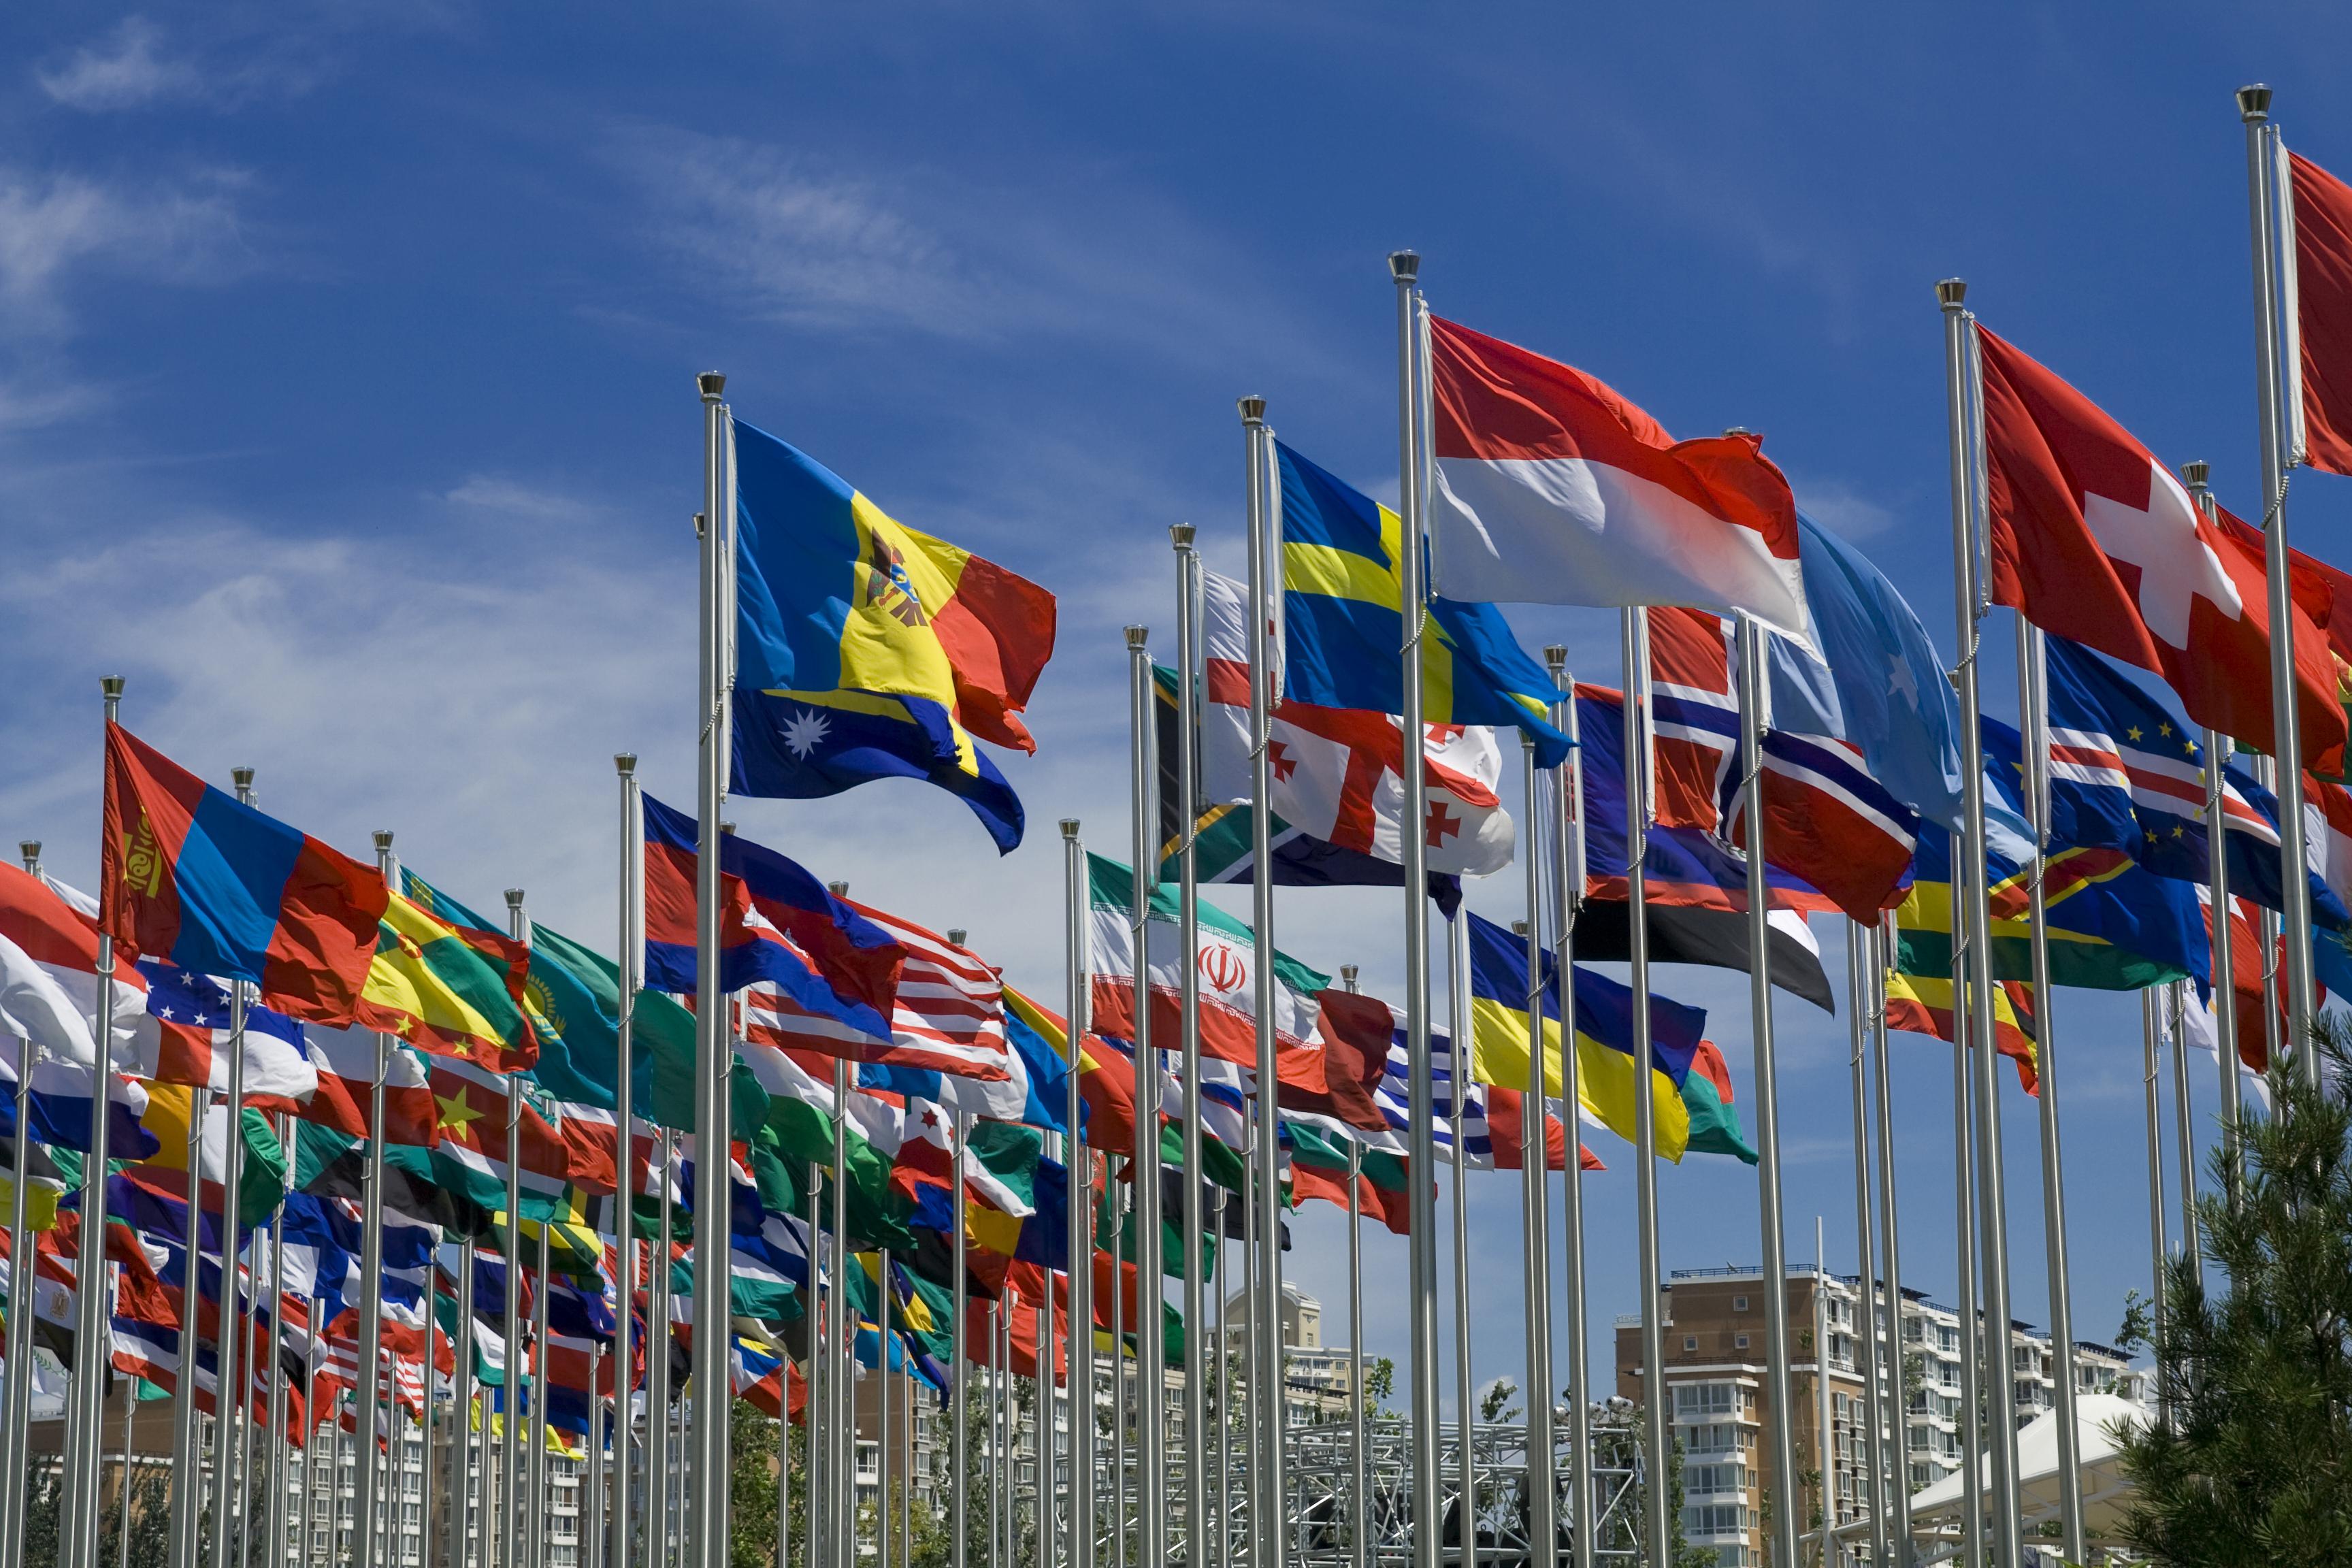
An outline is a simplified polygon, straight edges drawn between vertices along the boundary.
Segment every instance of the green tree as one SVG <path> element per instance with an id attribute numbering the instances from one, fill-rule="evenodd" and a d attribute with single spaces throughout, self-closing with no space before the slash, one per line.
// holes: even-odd
<path id="1" fill-rule="evenodd" d="M 2272 1074 L 2273 1116 L 2242 1118 L 2235 1129 L 2249 1167 L 2242 1184 L 2233 1184 L 2218 1152 L 2211 1166 L 2214 1187 L 2240 1186 L 2236 1205 L 2221 1195 L 2202 1197 L 2196 1207 L 2206 1256 L 2220 1268 L 2221 1294 L 2210 1294 L 2190 1259 L 2176 1258 L 2164 1271 L 2164 1321 L 2151 1337 L 2168 1417 L 2124 1437 L 2122 1463 L 2137 1491 L 2124 1525 L 2126 1539 L 2158 1561 L 2189 1568 L 2243 1564 L 2274 1568 L 2352 1564 L 2352 1040 L 2341 1026 L 2323 1025 L 2313 1042 L 2334 1081 L 2327 1089 L 2305 1088 L 2291 1063 Z"/>
<path id="2" fill-rule="evenodd" d="M 744 1399 L 736 1398 L 731 1407 L 730 1437 L 731 1459 L 729 1488 L 730 1568 L 772 1568 L 778 1559 L 780 1440 L 777 1422 Z M 800 1505 L 797 1472 L 792 1478 L 795 1510 Z M 800 1542 L 791 1542 L 796 1552 Z"/>
<path id="3" fill-rule="evenodd" d="M 1517 1391 L 1515 1383 L 1509 1378 L 1498 1378 L 1486 1388 L 1480 1400 L 1479 1420 L 1490 1423 L 1513 1420 L 1520 1415 L 1519 1407 L 1510 1403 Z"/>

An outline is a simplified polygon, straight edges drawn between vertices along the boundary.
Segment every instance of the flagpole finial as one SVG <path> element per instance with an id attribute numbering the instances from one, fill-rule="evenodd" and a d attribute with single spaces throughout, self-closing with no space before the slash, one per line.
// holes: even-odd
<path id="1" fill-rule="evenodd" d="M 946 931 L 946 936 L 950 944 L 960 947 L 967 946 L 969 939 L 969 931 L 964 928 L 950 928 Z"/>
<path id="2" fill-rule="evenodd" d="M 1515 935 L 1525 937 L 1529 931 L 1529 923 L 1524 920 L 1517 920 L 1512 922 L 1512 930 Z"/>
<path id="3" fill-rule="evenodd" d="M 1566 670 L 1567 666 L 1568 651 L 1564 645 L 1554 644 L 1546 646 L 1543 652 L 1548 669 L 1557 682 Z"/>
<path id="4" fill-rule="evenodd" d="M 1078 838 L 1080 827 L 1080 820 L 1074 818 L 1060 819 L 1059 826 L 1062 837 L 1065 841 L 1075 841 Z"/>
<path id="5" fill-rule="evenodd" d="M 374 830 L 372 836 L 373 844 L 380 857 L 390 852 L 393 845 L 394 836 L 393 830 Z"/>
<path id="6" fill-rule="evenodd" d="M 504 897 L 506 904 L 510 912 L 518 912 L 522 910 L 525 899 L 525 890 L 519 888 L 511 888 L 504 890 Z"/>
<path id="7" fill-rule="evenodd" d="M 634 776 L 637 763 L 636 753 L 625 752 L 615 754 L 614 759 L 617 774 L 625 779 Z"/>
<path id="8" fill-rule="evenodd" d="M 699 395 L 706 403 L 717 403 L 722 396 L 727 378 L 723 373 L 707 372 L 698 374 L 697 382 Z"/>
<path id="9" fill-rule="evenodd" d="M 28 873 L 38 875 L 43 845 L 42 840 L 27 839 L 20 841 L 19 847 L 24 867 Z"/>
<path id="10" fill-rule="evenodd" d="M 2192 489 L 2204 488 L 2208 485 L 2210 477 L 2210 464 L 2200 460 L 2192 460 L 2181 464 L 2180 472 L 2184 483 Z"/>
<path id="11" fill-rule="evenodd" d="M 1967 283 L 1963 279 L 1951 278 L 1937 281 L 1936 287 L 1937 295 L 1940 307 L 1948 311 L 1960 310 L 1964 305 L 1967 292 Z"/>
<path id="12" fill-rule="evenodd" d="M 2238 89 L 2235 97 L 2243 121 L 2251 122 L 2267 120 L 2273 95 L 2272 90 L 2266 84 L 2255 83 Z"/>
<path id="13" fill-rule="evenodd" d="M 1194 525 L 1187 523 L 1178 523 L 1171 526 L 1170 531 L 1173 547 L 1180 553 L 1192 549 L 1196 531 Z"/>
<path id="14" fill-rule="evenodd" d="M 1131 651 L 1144 651 L 1148 647 L 1149 628 L 1141 625 L 1130 625 L 1124 628 L 1126 646 Z"/>
<path id="15" fill-rule="evenodd" d="M 1263 396 L 1248 395 L 1237 399 L 1237 405 L 1244 425 L 1255 426 L 1262 423 L 1267 401 Z"/>
<path id="16" fill-rule="evenodd" d="M 1357 994 L 1359 990 L 1359 980 L 1360 969 L 1358 965 L 1350 963 L 1340 965 L 1340 976 L 1344 989 L 1349 994 Z"/>
<path id="17" fill-rule="evenodd" d="M 1748 427 L 1735 425 L 1725 428 L 1722 434 L 1727 437 L 1745 436 L 1752 434 Z"/>
<path id="18" fill-rule="evenodd" d="M 240 766 L 231 768 L 233 787 L 238 800 L 250 804 L 256 771 L 252 766 Z"/>
<path id="19" fill-rule="evenodd" d="M 105 719 L 110 724 L 117 721 L 121 696 L 126 683 L 125 678 L 119 676 L 106 676 L 101 678 L 101 685 Z"/>
<path id="20" fill-rule="evenodd" d="M 1391 253 L 1388 260 L 1395 282 L 1408 285 L 1416 281 L 1420 259 L 1416 251 L 1407 249 Z"/>
<path id="21" fill-rule="evenodd" d="M 838 879 L 828 882 L 827 886 L 829 892 L 835 898 L 845 899 L 849 891 L 849 883 L 845 879 Z"/>

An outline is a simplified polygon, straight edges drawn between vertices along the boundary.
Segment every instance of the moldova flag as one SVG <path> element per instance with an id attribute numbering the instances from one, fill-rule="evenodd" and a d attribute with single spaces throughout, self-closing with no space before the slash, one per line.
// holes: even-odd
<path id="1" fill-rule="evenodd" d="M 247 980 L 259 985 L 264 1004 L 290 1017 L 332 1025 L 351 1024 L 369 973 L 389 897 L 378 868 L 346 856 L 207 784 L 117 724 L 108 731 L 103 817 L 101 929 L 116 938 L 119 958 L 155 957 L 197 973 Z"/>

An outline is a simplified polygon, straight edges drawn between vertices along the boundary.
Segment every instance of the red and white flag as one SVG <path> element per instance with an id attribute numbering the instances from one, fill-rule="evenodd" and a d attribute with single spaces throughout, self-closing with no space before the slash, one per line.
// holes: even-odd
<path id="1" fill-rule="evenodd" d="M 1796 507 L 1787 479 L 1761 453 L 1761 437 L 1743 433 L 1675 442 L 1650 416 L 1593 376 L 1449 321 L 1432 320 L 1435 470 L 1431 521 L 1433 588 L 1454 600 L 1598 605 L 1683 605 L 1728 613 L 1744 610 L 1792 637 L 1807 635 Z"/>
<path id="2" fill-rule="evenodd" d="M 1012 1078 L 1003 1012 L 1002 984 L 996 971 L 977 955 L 918 925 L 854 901 L 850 907 L 879 926 L 905 949 L 887 1040 L 867 1034 L 836 1017 L 821 1015 L 800 1005 L 784 987 L 762 981 L 742 990 L 745 1036 L 755 1044 L 816 1052 L 859 1061 L 930 1070 L 975 1079 L 1003 1082 Z"/>
<path id="3" fill-rule="evenodd" d="M 1981 327 L 1992 596 L 2044 629 L 2164 677 L 2193 719 L 2267 752 L 2276 749 L 2270 695 L 2270 635 L 2263 562 L 2203 516 L 2178 479 L 2110 416 L 2049 370 Z M 2299 725 L 2308 765 L 2325 773 L 2338 771 L 2347 731 L 2326 642 L 2300 610 L 2294 628 Z"/>
<path id="4" fill-rule="evenodd" d="M 1309 836 L 1391 863 L 1402 863 L 1404 804 L 1402 721 L 1393 715 L 1283 701 L 1270 714 L 1269 805 L 1281 821 Z M 1485 875 L 1503 869 L 1514 858 L 1514 823 L 1498 795 L 1503 753 L 1492 727 L 1428 723 L 1423 756 L 1426 799 L 1423 835 L 1432 873 Z M 1214 573 L 1203 574 L 1205 708 L 1202 716 L 1202 799 L 1246 805 L 1250 798 L 1248 648 L 1245 587 Z"/>

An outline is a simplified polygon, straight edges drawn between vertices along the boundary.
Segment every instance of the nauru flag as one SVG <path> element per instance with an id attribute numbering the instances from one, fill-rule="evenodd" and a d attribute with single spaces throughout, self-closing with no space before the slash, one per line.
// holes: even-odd
<path id="1" fill-rule="evenodd" d="M 1751 433 L 1675 441 L 1645 412 L 1587 374 L 1447 321 L 1431 321 L 1435 469 L 1430 523 L 1433 591 L 1448 600 L 1605 605 L 1674 605 L 1753 614 L 1774 628 L 1802 638 L 1807 631 L 1796 509 L 1790 487 Z"/>

